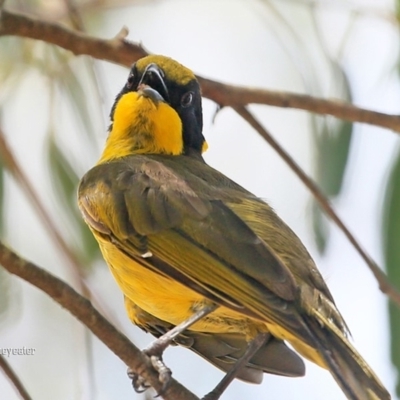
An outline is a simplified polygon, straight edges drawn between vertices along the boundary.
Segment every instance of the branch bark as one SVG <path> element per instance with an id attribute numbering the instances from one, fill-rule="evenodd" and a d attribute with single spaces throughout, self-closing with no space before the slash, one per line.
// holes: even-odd
<path id="1" fill-rule="evenodd" d="M 32 400 L 32 398 L 28 393 L 26 389 L 17 375 L 6 360 L 1 354 L 0 357 L 0 368 L 9 379 L 12 383 L 15 388 L 18 392 L 20 396 L 23 400 Z"/>
<path id="2" fill-rule="evenodd" d="M 225 84 L 197 76 L 202 88 L 203 96 L 208 98 L 223 106 L 244 106 L 250 104 L 262 104 L 280 107 L 298 109 L 320 114 L 333 116 L 347 121 L 365 123 L 382 127 L 400 133 L 400 116 L 392 115 L 364 109 L 341 101 L 322 99 L 294 93 L 272 91 L 263 89 L 249 88 Z M 128 67 L 134 62 L 149 53 L 142 46 L 125 40 L 129 32 L 125 27 L 114 39 L 99 39 L 83 33 L 71 30 L 60 24 L 42 21 L 28 16 L 3 10 L 0 22 L 0 36 L 12 35 L 39 40 L 59 46 L 77 55 L 85 55 L 123 65 Z"/>
<path id="3" fill-rule="evenodd" d="M 84 33 L 72 30 L 60 24 L 56 23 L 47 22 L 25 15 L 17 13 L 13 13 L 3 10 L 0 22 L 0 36 L 10 35 L 40 40 L 56 45 L 70 51 L 76 55 L 89 55 L 95 58 L 106 60 L 122 65 L 129 66 L 136 60 L 148 54 L 140 45 L 135 45 L 125 40 L 128 30 L 124 27 L 121 31 L 115 38 L 107 40 L 97 38 Z"/>
<path id="4" fill-rule="evenodd" d="M 329 203 L 310 179 L 302 171 L 298 171 L 297 165 L 287 155 L 277 143 L 273 144 L 273 139 L 244 107 L 249 104 L 259 104 L 303 110 L 319 114 L 329 115 L 345 120 L 370 124 L 393 130 L 400 134 L 400 117 L 360 108 L 344 102 L 317 98 L 310 96 L 286 92 L 280 92 L 254 88 L 248 88 L 225 84 L 198 76 L 204 96 L 223 106 L 231 106 L 257 130 L 279 153 L 314 194 L 328 214 L 339 226 L 370 267 L 379 282 L 381 290 L 389 295 L 396 303 L 400 305 L 400 295 L 387 281 L 386 277 L 373 260 L 368 256 L 334 212 Z M 68 310 L 84 324 L 123 361 L 137 373 L 145 378 L 158 392 L 161 388 L 157 373 L 152 369 L 149 359 L 92 307 L 91 303 L 63 282 L 45 271 L 18 256 L 0 242 L 0 262 L 9 272 L 18 276 L 39 288 Z M 74 31 L 58 23 L 47 22 L 24 15 L 1 10 L 0 19 L 0 36 L 16 36 L 40 40 L 59 46 L 77 55 L 87 55 L 129 67 L 134 62 L 148 53 L 142 46 L 125 40 L 129 32 L 125 27 L 114 39 L 100 39 L 81 32 Z M 163 396 L 167 400 L 194 400 L 198 398 L 177 382 L 173 380 Z"/>
<path id="5" fill-rule="evenodd" d="M 151 366 L 150 359 L 131 343 L 127 337 L 121 333 L 102 316 L 92 305 L 89 301 L 80 295 L 66 283 L 30 262 L 20 257 L 13 251 L 0 242 L 0 264 L 10 273 L 16 275 L 40 289 L 67 310 L 79 320 L 128 366 L 135 372 L 144 378 L 159 393 L 163 385 L 158 379 L 158 374 Z M 200 399 L 172 378 L 171 383 L 162 395 L 165 400 L 198 400 Z"/>
<path id="6" fill-rule="evenodd" d="M 253 118 L 250 114 L 245 116 L 246 111 L 244 107 L 249 104 L 259 104 L 300 109 L 320 114 L 334 116 L 338 118 L 354 122 L 361 122 L 383 127 L 400 133 L 400 117 L 360 108 L 348 103 L 332 100 L 321 99 L 310 96 L 284 92 L 279 92 L 262 89 L 248 88 L 225 84 L 198 76 L 202 89 L 203 95 L 222 106 L 231 106 L 240 114 L 265 138 L 269 135 Z M 125 28 L 113 39 L 100 39 L 78 32 L 69 29 L 57 23 L 47 22 L 23 15 L 9 12 L 3 10 L 0 22 L 0 36 L 12 35 L 41 40 L 57 45 L 71 51 L 76 55 L 85 54 L 97 58 L 128 66 L 148 53 L 143 47 L 126 40 L 128 32 Z M 270 137 L 269 142 L 287 162 L 293 170 L 314 194 L 327 213 L 341 229 L 371 269 L 379 283 L 381 290 L 388 294 L 396 303 L 400 305 L 400 297 L 398 292 L 387 283 L 386 277 L 374 261 L 365 252 L 346 227 L 334 212 L 328 201 L 310 179 L 300 170 L 288 160 L 283 149 L 276 143 L 272 145 Z"/>
<path id="7" fill-rule="evenodd" d="M 289 166 L 295 173 L 309 190 L 325 212 L 340 229 L 362 258 L 369 268 L 378 282 L 380 290 L 385 294 L 400 308 L 400 292 L 390 282 L 385 273 L 381 270 L 376 262 L 372 258 L 363 248 L 335 211 L 326 197 L 319 188 L 317 184 L 307 175 L 293 159 L 279 144 L 271 135 L 256 119 L 245 107 L 233 107 L 234 110 L 244 119 L 258 132 Z"/>

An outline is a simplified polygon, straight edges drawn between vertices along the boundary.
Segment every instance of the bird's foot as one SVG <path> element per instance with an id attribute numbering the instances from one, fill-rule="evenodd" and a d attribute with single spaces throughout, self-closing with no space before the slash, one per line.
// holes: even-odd
<path id="1" fill-rule="evenodd" d="M 219 306 L 215 304 L 205 304 L 197 311 L 186 320 L 161 336 L 150 344 L 147 348 L 143 350 L 143 353 L 149 357 L 152 365 L 159 375 L 159 380 L 162 384 L 162 387 L 157 396 L 157 397 L 163 394 L 167 388 L 171 380 L 172 372 L 164 363 L 162 359 L 163 353 L 173 340 L 189 327 L 215 310 Z M 133 372 L 132 370 L 128 369 L 128 375 L 132 381 L 132 385 L 135 391 L 143 392 L 149 388 L 150 386 L 145 380 Z"/>
<path id="2" fill-rule="evenodd" d="M 150 361 L 154 369 L 158 372 L 159 376 L 159 381 L 161 382 L 162 386 L 156 397 L 160 396 L 164 393 L 168 386 L 171 380 L 172 372 L 165 364 L 162 359 L 162 354 L 168 345 L 169 344 L 164 341 L 159 342 L 160 341 L 156 340 L 147 348 L 143 350 L 143 353 L 150 358 Z M 133 389 L 138 393 L 142 393 L 152 386 L 142 377 L 136 373 L 130 368 L 127 369 L 127 374 L 131 381 Z"/>
<path id="3" fill-rule="evenodd" d="M 163 394 L 167 388 L 171 380 L 172 372 L 165 364 L 162 359 L 158 356 L 152 355 L 150 358 L 152 364 L 154 368 L 155 368 L 159 375 L 159 380 L 162 384 L 162 386 L 161 390 L 158 394 L 157 397 Z"/>
<path id="4" fill-rule="evenodd" d="M 128 366 L 127 373 L 128 376 L 131 381 L 132 385 L 133 388 L 136 393 L 142 393 L 146 391 L 147 389 L 151 387 L 145 380 L 145 379 L 136 373 L 130 368 Z"/>

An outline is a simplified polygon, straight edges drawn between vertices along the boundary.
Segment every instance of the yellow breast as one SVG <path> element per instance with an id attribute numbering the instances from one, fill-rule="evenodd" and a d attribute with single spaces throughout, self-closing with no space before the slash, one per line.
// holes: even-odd
<path id="1" fill-rule="evenodd" d="M 164 321 L 177 325 L 192 316 L 199 304 L 204 304 L 204 298 L 196 292 L 173 280 L 152 271 L 136 262 L 120 251 L 111 243 L 95 234 L 100 246 L 103 256 L 122 291 L 129 300 L 148 313 Z M 213 333 L 239 333 L 245 335 L 247 340 L 251 340 L 260 332 L 271 332 L 274 336 L 283 340 L 288 340 L 303 356 L 325 368 L 325 363 L 317 351 L 301 341 L 295 336 L 273 323 L 267 323 L 246 317 L 225 307 L 221 307 L 189 328 L 195 331 Z M 134 317 L 128 310 L 128 315 Z M 138 321 L 131 321 L 139 325 Z"/>
<path id="2" fill-rule="evenodd" d="M 97 237 L 103 255 L 113 275 L 124 294 L 129 300 L 148 313 L 160 319 L 176 325 L 190 317 L 200 304 L 204 304 L 204 297 L 176 281 L 148 269 L 118 250 L 112 243 Z M 243 333 L 250 338 L 254 337 L 259 331 L 265 331 L 265 323 L 254 321 L 225 307 L 220 307 L 209 316 L 199 321 L 190 328 L 192 330 L 211 333 L 215 332 L 224 333 L 232 332 Z"/>
<path id="3" fill-rule="evenodd" d="M 151 100 L 137 92 L 128 92 L 121 97 L 116 106 L 114 114 L 114 121 L 103 153 L 98 163 L 100 164 L 110 160 L 132 154 L 161 154 L 178 155 L 183 152 L 182 125 L 181 119 L 175 110 L 169 104 L 162 102 L 156 104 Z"/>

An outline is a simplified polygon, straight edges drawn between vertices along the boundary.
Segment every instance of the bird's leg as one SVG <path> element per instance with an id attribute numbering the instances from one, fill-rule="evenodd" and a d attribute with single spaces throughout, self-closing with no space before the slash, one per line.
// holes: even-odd
<path id="1" fill-rule="evenodd" d="M 269 333 L 260 333 L 249 343 L 248 347 L 242 357 L 234 364 L 232 368 L 217 385 L 214 389 L 202 398 L 202 400 L 218 400 L 223 393 L 229 385 L 235 378 L 240 370 L 245 366 L 259 349 L 268 341 L 271 336 Z"/>
<path id="2" fill-rule="evenodd" d="M 214 311 L 220 306 L 212 303 L 210 304 L 206 304 L 187 319 L 164 334 L 154 341 L 146 348 L 143 351 L 150 359 L 153 366 L 159 374 L 159 380 L 164 385 L 159 395 L 163 393 L 167 387 L 172 373 L 170 369 L 166 366 L 162 360 L 162 355 L 165 350 L 177 336 L 195 323 Z M 135 391 L 140 393 L 146 390 L 150 386 L 135 374 L 129 367 L 128 369 L 128 375 L 131 380 Z"/>
<path id="3" fill-rule="evenodd" d="M 217 309 L 219 305 L 213 304 L 206 304 L 187 319 L 172 329 L 161 336 L 150 344 L 147 348 L 143 350 L 148 356 L 155 355 L 161 356 L 163 352 L 176 337 L 188 328 L 198 321 Z"/>

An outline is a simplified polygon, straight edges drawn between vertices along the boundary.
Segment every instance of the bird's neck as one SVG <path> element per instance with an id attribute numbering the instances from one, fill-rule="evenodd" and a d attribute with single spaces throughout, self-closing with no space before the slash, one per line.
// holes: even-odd
<path id="1" fill-rule="evenodd" d="M 100 163 L 133 154 L 161 154 L 178 155 L 183 153 L 182 121 L 176 111 L 166 103 L 161 102 L 156 105 L 149 99 L 140 95 L 135 92 L 129 92 L 121 97 L 118 102 L 114 112 L 114 118 L 106 144 L 105 148 L 99 162 Z"/>

